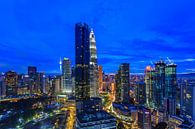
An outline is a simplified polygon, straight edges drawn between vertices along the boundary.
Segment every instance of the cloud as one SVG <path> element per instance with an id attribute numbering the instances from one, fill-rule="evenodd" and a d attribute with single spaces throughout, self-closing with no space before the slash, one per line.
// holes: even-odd
<path id="1" fill-rule="evenodd" d="M 191 68 L 193 69 L 187 69 L 185 70 L 190 71 L 195 72 L 195 68 Z"/>
<path id="2" fill-rule="evenodd" d="M 194 59 L 192 58 L 188 58 L 186 59 L 180 59 L 176 60 L 178 59 L 172 61 L 176 62 L 195 62 L 195 57 Z"/>
<path id="3" fill-rule="evenodd" d="M 154 0 L 142 1 L 135 1 L 123 0 L 123 3 L 119 0 L 110 1 L 100 0 L 93 1 L 85 0 L 80 1 L 78 0 L 71 1 L 57 0 L 59 1 L 38 0 L 28 1 L 23 0 L 19 1 L 0 1 L 0 15 L 3 20 L 0 21 L 0 48 L 1 54 L 0 59 L 3 64 L 12 64 L 12 65 L 3 69 L 4 71 L 12 69 L 23 72 L 28 65 L 36 65 L 42 70 L 50 71 L 56 68 L 57 70 L 59 57 L 69 57 L 74 65 L 74 45 L 75 41 L 74 32 L 74 24 L 80 21 L 87 22 L 94 30 L 96 36 L 98 55 L 98 60 L 99 64 L 102 64 L 107 72 L 115 71 L 120 63 L 125 62 L 129 62 L 134 67 L 142 69 L 152 61 L 156 61 L 160 58 L 170 57 L 170 59 L 175 60 L 179 64 L 178 71 L 185 71 L 184 67 L 194 67 L 193 60 L 195 56 L 195 48 L 194 44 L 195 40 L 195 17 L 194 0 L 184 1 L 168 0 L 158 1 Z"/>

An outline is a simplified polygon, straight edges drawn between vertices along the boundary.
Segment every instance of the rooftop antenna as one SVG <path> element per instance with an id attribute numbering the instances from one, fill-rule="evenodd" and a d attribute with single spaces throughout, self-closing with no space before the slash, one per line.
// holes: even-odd
<path id="1" fill-rule="evenodd" d="M 170 57 L 167 57 L 168 62 L 171 64 L 174 62 L 168 58 Z"/>
<path id="2" fill-rule="evenodd" d="M 151 65 L 153 66 L 154 65 L 153 61 L 150 61 Z"/>

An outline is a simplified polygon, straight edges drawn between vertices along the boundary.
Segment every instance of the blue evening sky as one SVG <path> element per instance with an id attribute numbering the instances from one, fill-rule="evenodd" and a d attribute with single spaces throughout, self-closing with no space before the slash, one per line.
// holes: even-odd
<path id="1" fill-rule="evenodd" d="M 59 61 L 60 57 L 69 57 L 74 65 L 74 27 L 75 23 L 82 21 L 90 25 L 94 30 L 97 43 L 98 57 L 98 61 L 103 67 L 105 72 L 114 72 L 117 70 L 120 63 L 127 62 L 131 63 L 131 72 L 136 73 L 143 73 L 145 67 L 160 59 L 160 58 L 165 59 L 168 57 L 178 65 L 178 72 L 195 72 L 195 0 L 0 0 L 0 71 L 6 72 L 4 71 L 13 70 L 25 73 L 28 65 L 34 65 L 38 67 L 39 71 L 44 71 L 50 73 L 59 72 Z"/>

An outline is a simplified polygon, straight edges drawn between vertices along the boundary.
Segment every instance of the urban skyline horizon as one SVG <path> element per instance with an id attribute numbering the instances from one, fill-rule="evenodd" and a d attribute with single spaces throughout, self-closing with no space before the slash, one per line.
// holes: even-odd
<path id="1" fill-rule="evenodd" d="M 59 67 L 59 71 L 51 72 L 47 72 L 43 70 L 39 70 L 39 66 L 38 68 L 36 65 L 28 65 L 27 67 L 26 65 L 26 69 L 25 72 L 21 72 L 14 69 L 12 69 L 5 71 L 0 71 L 2 73 L 9 72 L 7 71 L 12 71 L 16 72 L 20 74 L 27 74 L 28 70 L 28 67 L 31 67 L 32 66 L 37 68 L 38 72 L 45 73 L 43 74 L 50 75 L 58 75 L 62 74 L 60 70 L 60 65 Z M 142 75 L 143 74 L 144 76 L 145 72 L 143 71 L 147 70 L 145 69 L 144 68 L 142 73 L 135 73 L 130 71 L 130 74 L 135 75 Z M 177 72 L 177 74 L 195 74 L 195 72 Z M 116 74 L 117 71 L 113 72 L 109 72 L 103 71 L 105 74 Z M 154 65 L 146 65 L 145 68 L 148 66 L 152 66 L 150 67 L 155 68 Z M 121 62 L 121 64 L 124 63 L 129 63 L 131 67 L 131 63 L 127 62 Z M 167 63 L 164 59 L 163 61 L 168 64 L 169 64 L 168 60 Z M 74 65 L 70 65 L 73 67 L 74 67 Z M 101 66 L 103 65 L 98 65 Z M 69 59 L 68 57 L 67 59 Z M 159 61 L 158 59 L 157 61 Z"/>

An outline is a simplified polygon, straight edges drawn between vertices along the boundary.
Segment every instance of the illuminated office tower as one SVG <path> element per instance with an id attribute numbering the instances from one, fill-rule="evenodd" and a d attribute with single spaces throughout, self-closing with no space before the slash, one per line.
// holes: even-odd
<path id="1" fill-rule="evenodd" d="M 18 82 L 17 86 L 18 84 L 17 93 L 18 95 L 27 94 L 29 94 L 29 80 L 28 82 L 29 78 L 28 75 L 20 74 L 18 74 Z"/>
<path id="2" fill-rule="evenodd" d="M 146 103 L 150 108 L 152 105 L 152 108 L 154 104 L 153 103 L 155 89 L 154 84 L 155 71 L 154 70 L 151 66 L 147 66 L 145 70 L 145 77 L 146 91 Z"/>
<path id="3" fill-rule="evenodd" d="M 117 73 L 115 78 L 116 80 L 116 101 L 119 102 L 129 103 L 130 101 L 129 91 L 130 89 L 130 77 L 129 75 L 130 67 L 128 63 L 122 63 L 119 68 L 118 73 Z"/>
<path id="4" fill-rule="evenodd" d="M 90 97 L 96 97 L 100 96 L 98 94 L 98 71 L 97 60 L 97 56 L 96 43 L 95 36 L 93 30 L 91 30 L 90 35 L 89 39 L 90 37 Z"/>
<path id="5" fill-rule="evenodd" d="M 52 84 L 52 86 L 54 90 L 54 94 L 56 94 L 60 93 L 61 89 L 60 90 L 61 84 L 61 76 L 57 76 L 53 79 Z"/>
<path id="6" fill-rule="evenodd" d="M 177 65 L 173 64 L 168 64 L 165 69 L 165 75 L 166 81 L 165 81 L 166 83 L 165 90 L 166 106 L 168 114 L 173 115 L 177 114 L 176 113 L 176 96 L 177 84 L 177 80 L 176 71 Z"/>
<path id="7" fill-rule="evenodd" d="M 151 129 L 151 122 L 152 124 L 151 119 L 151 113 L 150 109 L 143 107 L 139 107 L 138 112 L 138 122 L 139 128 L 144 129 Z"/>
<path id="8" fill-rule="evenodd" d="M 90 29 L 88 25 L 87 24 L 77 23 L 75 27 L 75 48 L 76 56 L 75 54 L 76 59 L 75 64 L 76 64 L 75 69 L 75 90 L 76 100 L 77 114 L 83 112 L 84 110 L 85 104 L 85 100 L 89 100 L 90 98 L 90 43 L 89 39 Z"/>
<path id="9" fill-rule="evenodd" d="M 29 66 L 28 69 L 29 80 L 29 84 L 30 94 L 37 93 L 38 93 L 38 86 L 36 82 L 37 82 L 37 68 L 33 66 Z"/>
<path id="10" fill-rule="evenodd" d="M 99 92 L 102 92 L 103 90 L 103 70 L 102 66 L 98 66 L 99 76 L 98 74 L 99 82 L 99 87 L 98 85 L 99 89 Z"/>
<path id="11" fill-rule="evenodd" d="M 166 63 L 165 65 L 164 61 L 161 60 L 155 63 L 155 103 L 158 109 L 159 108 L 163 108 L 164 104 L 165 90 L 165 71 Z"/>
<path id="12" fill-rule="evenodd" d="M 9 71 L 5 73 L 5 80 L 6 92 L 6 96 L 13 95 L 17 95 L 17 88 L 18 76 L 16 72 L 12 71 Z"/>
<path id="13" fill-rule="evenodd" d="M 136 100 L 139 105 L 144 105 L 146 102 L 146 84 L 143 82 L 137 82 L 136 85 Z"/>
<path id="14" fill-rule="evenodd" d="M 62 70 L 63 82 L 64 88 L 63 92 L 70 95 L 71 93 L 72 95 L 72 84 L 71 71 L 72 73 L 71 68 L 71 63 L 69 59 L 68 58 L 64 58 L 64 60 L 62 62 Z"/>

